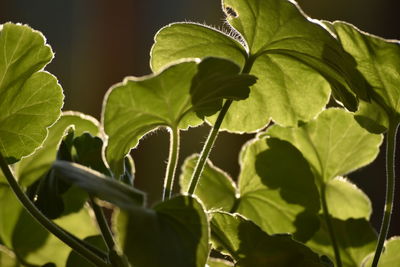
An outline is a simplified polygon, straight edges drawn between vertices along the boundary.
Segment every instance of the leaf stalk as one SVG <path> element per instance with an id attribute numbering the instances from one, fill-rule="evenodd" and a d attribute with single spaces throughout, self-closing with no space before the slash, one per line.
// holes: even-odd
<path id="1" fill-rule="evenodd" d="M 175 175 L 178 161 L 179 154 L 180 140 L 179 129 L 175 126 L 170 129 L 170 141 L 169 158 L 167 167 L 166 171 L 166 175 L 164 181 L 162 200 L 170 199 L 172 195 Z"/>

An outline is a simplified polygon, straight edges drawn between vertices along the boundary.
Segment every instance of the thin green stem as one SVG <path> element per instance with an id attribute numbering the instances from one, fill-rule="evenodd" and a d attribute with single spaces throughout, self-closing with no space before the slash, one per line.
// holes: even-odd
<path id="1" fill-rule="evenodd" d="M 386 141 L 386 198 L 384 210 L 383 220 L 381 226 L 377 245 L 372 265 L 372 267 L 376 267 L 383 249 L 384 245 L 389 229 L 393 206 L 395 189 L 395 164 L 396 138 L 398 126 L 399 124 L 392 119 L 388 129 Z"/>
<path id="2" fill-rule="evenodd" d="M 97 205 L 92 197 L 90 197 L 90 203 L 94 212 L 96 219 L 97 222 L 102 235 L 105 243 L 107 247 L 110 251 L 115 249 L 115 242 L 111 231 L 109 227 L 106 219 L 104 215 L 103 211 L 101 207 Z"/>
<path id="3" fill-rule="evenodd" d="M 173 191 L 174 179 L 177 165 L 178 161 L 179 152 L 180 140 L 179 131 L 178 127 L 173 127 L 171 128 L 170 137 L 170 142 L 169 157 L 164 184 L 162 200 L 168 199 L 171 198 L 172 193 Z"/>
<path id="4" fill-rule="evenodd" d="M 331 218 L 326 200 L 326 186 L 322 184 L 321 197 L 321 201 L 322 205 L 323 213 L 328 230 L 334 251 L 336 264 L 337 267 L 342 267 L 342 263 L 339 249 L 338 242 L 336 238 Z"/>
<path id="5" fill-rule="evenodd" d="M 227 100 L 223 106 L 211 131 L 208 137 L 196 165 L 195 169 L 191 178 L 190 185 L 188 190 L 188 194 L 193 195 L 194 193 L 202 172 L 204 166 L 214 144 L 219 132 L 219 129 L 226 114 L 232 102 L 232 100 Z"/>
<path id="6" fill-rule="evenodd" d="M 95 266 L 104 267 L 109 267 L 110 265 L 103 259 L 99 257 L 94 253 L 79 242 L 41 213 L 35 205 L 31 201 L 22 190 L 19 185 L 14 176 L 10 168 L 6 162 L 2 154 L 0 152 L 0 166 L 11 188 L 21 203 L 27 211 L 33 217 L 45 228 L 54 235 L 67 245 L 73 249 L 79 254 L 90 262 L 92 262 Z"/>

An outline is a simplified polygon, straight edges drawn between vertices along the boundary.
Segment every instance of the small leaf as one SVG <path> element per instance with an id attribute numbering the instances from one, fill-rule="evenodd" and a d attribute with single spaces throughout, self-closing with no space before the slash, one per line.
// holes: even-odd
<path id="1" fill-rule="evenodd" d="M 343 266 L 360 266 L 363 259 L 376 248 L 377 237 L 376 233 L 368 221 L 364 219 L 354 219 L 342 220 L 331 218 L 334 230 L 340 253 Z M 321 217 L 321 228 L 310 241 L 305 244 L 318 253 L 329 256 L 331 260 L 335 259 L 334 253 L 329 234 L 325 221 Z"/>
<path id="2" fill-rule="evenodd" d="M 287 141 L 294 145 L 303 155 L 307 159 L 318 182 L 326 182 L 337 176 L 341 176 L 366 165 L 374 160 L 379 152 L 379 147 L 382 141 L 382 135 L 372 134 L 365 130 L 357 123 L 352 114 L 341 109 L 328 109 L 321 113 L 316 119 L 297 128 L 287 128 L 276 126 L 269 128 L 267 132 L 268 135 Z"/>
<path id="3" fill-rule="evenodd" d="M 101 199 L 112 203 L 120 207 L 142 206 L 145 202 L 145 195 L 140 191 L 126 185 L 120 183 L 98 172 L 78 164 L 64 161 L 56 161 L 53 165 L 54 170 L 57 175 L 64 180 L 69 182 L 81 188 L 90 194 Z"/>
<path id="4" fill-rule="evenodd" d="M 152 209 L 148 209 L 131 207 L 121 211 L 116 218 L 116 224 L 120 243 L 124 253 L 128 258 L 132 265 L 138 267 L 156 267 L 160 266 L 171 267 L 204 267 L 208 258 L 209 250 L 209 233 L 207 217 L 200 203 L 194 198 L 187 196 L 178 196 L 157 205 Z"/>
<path id="5" fill-rule="evenodd" d="M 65 266 L 68 267 L 93 267 L 93 264 L 88 262 L 87 260 L 82 257 L 77 253 L 75 251 L 71 251 L 66 262 Z M 101 235 L 97 235 L 95 236 L 91 236 L 87 237 L 82 241 L 84 241 L 96 247 L 101 250 L 105 251 L 108 249 L 107 248 Z"/>
<path id="6" fill-rule="evenodd" d="M 72 126 L 74 127 L 74 135 L 79 136 L 85 132 L 89 132 L 93 135 L 98 135 L 99 131 L 99 124 L 93 117 L 77 112 L 63 112 L 59 120 L 49 129 L 49 133 L 43 145 L 32 155 L 30 157 L 24 158 L 15 165 L 16 172 L 16 176 L 19 177 L 19 183 L 26 186 L 30 185 L 36 180 L 45 175 L 50 168 L 52 163 L 56 158 L 57 151 L 61 141 L 65 134 L 67 129 Z"/>
<path id="7" fill-rule="evenodd" d="M 109 137 L 106 152 L 106 158 L 114 174 L 118 178 L 123 172 L 123 159 L 145 134 L 159 127 L 166 127 L 184 129 L 190 126 L 197 126 L 203 122 L 193 113 L 196 112 L 201 118 L 214 112 L 221 108 L 222 99 L 240 100 L 247 97 L 249 91 L 248 87 L 255 82 L 255 77 L 247 75 L 239 75 L 240 68 L 228 60 L 209 58 L 199 63 L 198 61 L 183 61 L 175 65 L 169 66 L 160 73 L 140 78 L 133 77 L 127 78 L 123 82 L 112 87 L 107 93 L 103 108 L 102 118 L 105 132 Z M 213 72 L 209 73 L 208 66 L 212 66 Z"/>
<path id="8" fill-rule="evenodd" d="M 340 177 L 336 177 L 336 178 L 327 182 L 326 187 L 326 200 L 328 204 L 329 212 L 333 217 L 343 220 L 354 218 L 354 219 L 363 218 L 369 220 L 370 216 L 372 212 L 372 206 L 368 196 L 355 185 L 348 180 Z"/>
<path id="9" fill-rule="evenodd" d="M 400 253 L 399 255 L 400 247 L 400 237 L 396 236 L 391 238 L 385 242 L 385 248 L 382 254 L 381 255 L 379 262 L 379 267 L 398 267 L 400 262 Z M 363 262 L 363 266 L 371 266 L 374 254 L 375 253 L 371 253 Z"/>
<path id="10" fill-rule="evenodd" d="M 357 68 L 364 76 L 371 88 L 371 97 L 377 103 L 386 111 L 389 118 L 400 119 L 400 95 L 399 91 L 400 85 L 400 41 L 396 40 L 387 40 L 361 31 L 352 25 L 344 22 L 334 22 L 333 27 L 341 44 L 346 52 L 352 55 L 355 59 L 357 63 Z M 375 117 L 374 113 L 372 110 L 370 116 Z"/>
<path id="11" fill-rule="evenodd" d="M 367 130 L 372 133 L 379 134 L 384 133 L 388 129 L 389 125 L 389 119 L 386 111 L 373 100 L 370 102 L 360 101 L 359 108 L 355 114 L 355 118 L 360 125 Z"/>
<path id="12" fill-rule="evenodd" d="M 211 227 L 213 244 L 217 249 L 222 250 L 230 255 L 237 261 L 235 266 L 249 267 L 260 266 L 272 266 L 276 267 L 297 266 L 325 266 L 320 260 L 318 255 L 305 246 L 293 240 L 290 235 L 269 235 L 263 231 L 253 223 L 238 215 L 233 215 L 226 213 L 216 212 L 212 214 Z"/>
<path id="13" fill-rule="evenodd" d="M 229 212 L 233 208 L 236 201 L 236 189 L 235 185 L 229 176 L 221 170 L 216 167 L 208 160 L 204 168 L 200 179 L 195 191 L 195 195 L 201 199 L 207 210 L 217 209 Z M 181 192 L 187 192 L 192 174 L 198 159 L 198 155 L 193 155 L 186 159 L 182 167 L 182 172 L 180 179 Z"/>
<path id="14" fill-rule="evenodd" d="M 13 163 L 30 154 L 42 144 L 47 135 L 47 128 L 53 124 L 59 117 L 63 101 L 62 89 L 54 76 L 42 70 L 53 58 L 53 54 L 50 47 L 45 44 L 45 40 L 42 34 L 24 25 L 18 25 L 7 23 L 0 26 L 0 45 L 3 49 L 0 50 L 0 153 L 7 159 L 9 163 Z"/>
<path id="15" fill-rule="evenodd" d="M 294 2 L 278 0 L 224 0 L 223 5 L 230 28 L 227 34 L 203 25 L 191 23 L 176 23 L 163 28 L 157 33 L 151 53 L 151 63 L 153 70 L 159 70 L 163 66 L 184 58 L 216 56 L 230 59 L 240 65 L 244 71 L 256 76 L 259 80 L 252 88 L 250 97 L 244 101 L 232 104 L 221 128 L 237 132 L 251 132 L 261 129 L 269 123 L 270 118 L 280 125 L 294 126 L 300 121 L 308 121 L 321 111 L 328 101 L 331 86 L 334 96 L 349 109 L 355 111 L 358 105 L 354 93 L 365 100 L 369 100 L 367 91 L 368 85 L 356 69 L 354 59 L 344 51 L 326 28 L 320 23 L 307 17 Z"/>

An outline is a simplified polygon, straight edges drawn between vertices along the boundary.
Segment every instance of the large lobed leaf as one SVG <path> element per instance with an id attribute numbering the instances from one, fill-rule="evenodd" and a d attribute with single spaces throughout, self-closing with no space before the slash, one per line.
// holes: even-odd
<path id="1" fill-rule="evenodd" d="M 284 125 L 295 125 L 300 121 L 308 121 L 323 109 L 328 100 L 331 86 L 335 97 L 351 110 L 356 110 L 357 104 L 353 91 L 363 98 L 368 99 L 365 81 L 355 68 L 355 61 L 345 53 L 338 43 L 323 26 L 307 17 L 294 2 L 283 0 L 224 0 L 223 5 L 227 18 L 229 35 L 215 29 L 192 23 L 177 23 L 166 26 L 157 33 L 151 54 L 151 66 L 155 71 L 172 62 L 184 58 L 215 56 L 231 59 L 242 66 L 244 72 L 249 72 L 259 79 L 252 89 L 249 99 L 232 104 L 222 127 L 236 132 L 257 130 L 264 127 L 271 117 L 276 123 Z"/>
<path id="2" fill-rule="evenodd" d="M 365 103 L 364 105 L 368 106 L 368 110 L 361 115 L 377 123 L 387 127 L 384 122 L 389 119 L 399 122 L 400 116 L 400 40 L 387 40 L 361 31 L 352 25 L 344 22 L 335 22 L 333 23 L 327 23 L 335 32 L 344 50 L 353 56 L 357 64 L 357 69 L 363 74 L 371 89 L 370 95 L 374 101 L 372 104 Z M 378 117 L 375 115 L 380 113 L 380 108 L 385 109 L 387 118 Z"/>
<path id="3" fill-rule="evenodd" d="M 171 267 L 202 267 L 206 264 L 209 252 L 209 226 L 207 217 L 201 204 L 195 198 L 188 196 L 178 196 L 158 204 L 153 209 L 135 208 L 121 209 L 116 219 L 116 225 L 118 233 L 119 241 L 124 253 L 128 258 L 131 264 L 138 267 L 156 267 L 160 266 Z"/>
<path id="4" fill-rule="evenodd" d="M 58 119 L 63 102 L 63 97 L 62 90 L 55 77 L 42 69 L 53 59 L 53 54 L 50 47 L 45 44 L 45 40 L 42 34 L 25 25 L 7 23 L 0 26 L 0 140 L 0 153 L 6 158 L 9 163 L 13 163 L 30 154 L 42 144 L 47 134 L 47 128 L 50 126 Z"/>
<path id="5" fill-rule="evenodd" d="M 106 152 L 106 159 L 117 178 L 123 173 L 123 160 L 132 147 L 136 146 L 140 138 L 147 133 L 161 126 L 179 129 L 184 129 L 190 126 L 197 126 L 203 122 L 199 118 L 213 114 L 221 109 L 223 99 L 239 100 L 247 97 L 249 93 L 249 88 L 256 80 L 255 76 L 239 74 L 240 68 L 230 61 L 214 58 L 208 58 L 201 61 L 184 61 L 166 68 L 159 73 L 139 78 L 134 77 L 126 78 L 123 82 L 112 87 L 107 94 L 104 103 L 102 118 L 105 132 L 109 137 Z"/>

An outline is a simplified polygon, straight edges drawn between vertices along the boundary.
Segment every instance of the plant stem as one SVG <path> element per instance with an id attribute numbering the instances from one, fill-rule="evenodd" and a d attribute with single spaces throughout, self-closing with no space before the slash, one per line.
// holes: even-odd
<path id="1" fill-rule="evenodd" d="M 384 245 L 389 229 L 392 211 L 393 207 L 395 186 L 395 164 L 396 138 L 398 126 L 399 125 L 396 121 L 392 120 L 389 124 L 386 141 L 386 198 L 384 210 L 383 220 L 381 226 L 377 245 L 372 265 L 372 267 L 376 267 L 383 249 Z"/>
<path id="2" fill-rule="evenodd" d="M 334 230 L 329 212 L 328 207 L 326 200 L 326 185 L 324 184 L 322 185 L 321 196 L 321 200 L 323 211 L 323 213 L 328 230 L 334 251 L 336 264 L 337 267 L 342 267 L 342 262 L 341 260 L 339 248 L 334 231 Z"/>
<path id="3" fill-rule="evenodd" d="M 197 162 L 195 169 L 191 178 L 190 185 L 188 190 L 188 194 L 193 195 L 195 191 L 197 185 L 201 174 L 207 159 L 214 144 L 219 132 L 219 129 L 226 114 L 232 102 L 232 100 L 227 100 L 223 106 L 211 131 L 206 141 L 205 146 L 204 146 L 199 159 Z"/>
<path id="4" fill-rule="evenodd" d="M 172 194 L 173 190 L 174 180 L 178 159 L 179 153 L 180 139 L 178 127 L 175 126 L 171 128 L 170 135 L 170 141 L 169 158 L 164 183 L 163 194 L 162 199 L 163 201 L 170 198 Z"/>
<path id="5" fill-rule="evenodd" d="M 40 224 L 66 244 L 76 251 L 80 255 L 96 266 L 103 267 L 109 267 L 110 265 L 91 251 L 81 244 L 76 239 L 72 237 L 68 234 L 62 229 L 41 213 L 35 205 L 31 201 L 21 189 L 12 172 L 5 160 L 2 154 L 0 152 L 0 166 L 11 188 L 21 203 L 30 215 L 35 218 L 38 222 Z"/>
<path id="6" fill-rule="evenodd" d="M 111 231 L 109 227 L 106 219 L 104 215 L 103 211 L 101 207 L 97 205 L 92 197 L 90 197 L 90 203 L 94 212 L 96 219 L 97 222 L 103 237 L 105 243 L 109 251 L 110 250 L 114 250 L 115 248 L 115 242 Z"/>

